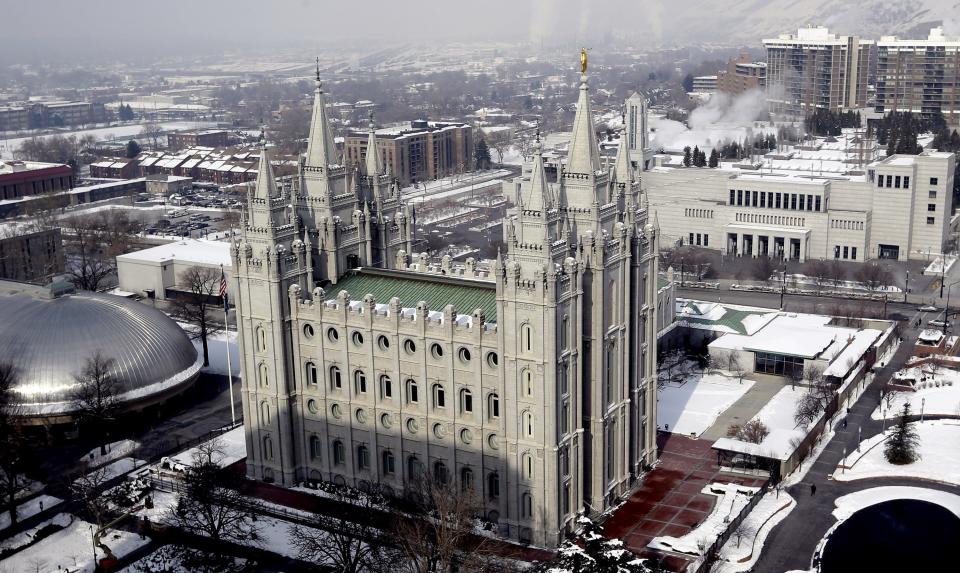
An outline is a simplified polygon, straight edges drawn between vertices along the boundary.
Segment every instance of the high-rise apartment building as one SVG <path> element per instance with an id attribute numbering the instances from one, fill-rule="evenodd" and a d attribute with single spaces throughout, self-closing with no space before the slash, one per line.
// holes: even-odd
<path id="1" fill-rule="evenodd" d="M 894 111 L 907 112 L 928 116 L 941 112 L 951 126 L 960 128 L 960 38 L 945 38 L 942 26 L 931 30 L 926 40 L 906 40 L 894 36 L 882 37 L 877 47 L 876 111 L 882 113 Z"/>
<path id="2" fill-rule="evenodd" d="M 753 90 L 763 90 L 766 85 L 766 72 L 767 64 L 763 62 L 756 62 L 748 55 L 744 54 L 728 62 L 727 69 L 719 72 L 717 79 L 717 91 L 723 93 L 734 96 Z"/>
<path id="3" fill-rule="evenodd" d="M 766 83 L 768 103 L 771 113 L 794 118 L 805 117 L 816 109 L 827 109 L 833 111 L 865 107 L 867 99 L 867 87 L 871 59 L 875 54 L 875 43 L 855 36 L 839 36 L 822 27 L 799 29 L 797 34 L 782 34 L 778 38 L 762 40 L 767 52 Z"/>

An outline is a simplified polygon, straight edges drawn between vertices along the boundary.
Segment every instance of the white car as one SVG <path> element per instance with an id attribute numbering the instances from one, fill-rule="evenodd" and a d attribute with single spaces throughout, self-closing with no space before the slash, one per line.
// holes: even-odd
<path id="1" fill-rule="evenodd" d="M 939 310 L 936 306 L 930 305 L 923 305 L 925 306 L 921 306 L 916 310 L 923 312 L 935 312 Z"/>
<path id="2" fill-rule="evenodd" d="M 944 327 L 944 321 L 940 320 L 930 320 L 932 321 L 928 321 L 928 325 L 938 327 Z M 947 322 L 945 327 L 949 327 L 952 326 L 952 322 Z"/>

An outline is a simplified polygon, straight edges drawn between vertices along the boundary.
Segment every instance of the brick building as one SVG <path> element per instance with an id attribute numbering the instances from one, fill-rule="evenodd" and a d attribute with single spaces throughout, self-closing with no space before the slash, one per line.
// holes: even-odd
<path id="1" fill-rule="evenodd" d="M 0 200 L 18 199 L 24 197 L 71 189 L 74 183 L 73 172 L 69 166 L 61 164 L 19 161 L 0 162 Z"/>
<path id="2" fill-rule="evenodd" d="M 202 129 L 198 130 L 180 131 L 167 134 L 168 142 L 168 147 L 172 150 L 176 150 L 191 147 L 201 146 L 208 147 L 224 147 L 228 145 L 228 132 L 225 130 L 218 130 Z"/>
<path id="3" fill-rule="evenodd" d="M 90 165 L 90 178 L 116 179 L 132 179 L 139 176 L 139 164 L 136 158 L 132 159 L 108 158 L 96 162 Z"/>
<path id="4" fill-rule="evenodd" d="M 726 70 L 720 71 L 717 78 L 717 91 L 735 96 L 753 90 L 763 90 L 766 85 L 766 72 L 767 64 L 763 62 L 754 62 L 748 54 L 743 54 L 738 57 L 729 61 Z"/>

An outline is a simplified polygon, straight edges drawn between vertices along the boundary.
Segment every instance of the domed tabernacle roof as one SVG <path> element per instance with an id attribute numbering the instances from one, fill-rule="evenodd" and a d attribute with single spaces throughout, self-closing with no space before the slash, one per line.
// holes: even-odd
<path id="1" fill-rule="evenodd" d="M 18 389 L 24 398 L 24 415 L 66 414 L 74 409 L 71 396 L 76 384 L 74 376 L 81 372 L 87 359 L 99 350 L 106 357 L 115 359 L 113 373 L 123 386 L 123 401 L 136 401 L 170 391 L 193 380 L 202 365 L 202 360 L 188 337 L 175 322 L 158 310 L 138 302 L 107 294 L 83 292 L 49 300 L 24 295 L 0 296 L 0 360 L 12 363 L 19 375 Z"/>

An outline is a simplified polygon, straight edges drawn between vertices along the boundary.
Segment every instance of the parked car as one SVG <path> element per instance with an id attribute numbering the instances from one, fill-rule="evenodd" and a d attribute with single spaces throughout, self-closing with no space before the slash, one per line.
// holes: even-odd
<path id="1" fill-rule="evenodd" d="M 925 312 L 936 312 L 939 310 L 936 306 L 930 305 L 926 305 L 918 307 L 918 311 Z"/>

